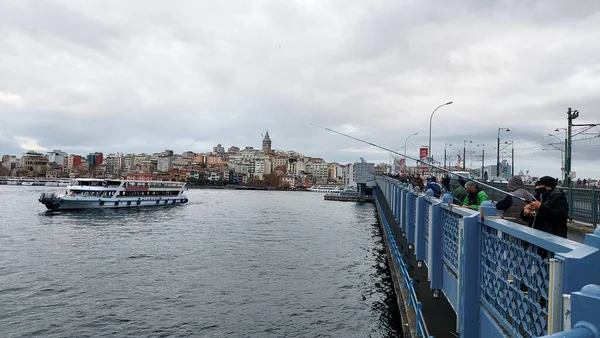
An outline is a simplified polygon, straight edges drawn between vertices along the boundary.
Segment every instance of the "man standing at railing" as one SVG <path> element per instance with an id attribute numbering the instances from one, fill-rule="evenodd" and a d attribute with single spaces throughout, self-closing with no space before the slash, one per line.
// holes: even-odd
<path id="1" fill-rule="evenodd" d="M 465 182 L 465 189 L 467 192 L 467 196 L 464 200 L 464 206 L 471 209 L 475 210 L 479 210 L 479 206 L 485 201 L 488 201 L 489 199 L 488 195 L 484 191 L 479 189 L 476 183 L 472 181 Z"/>
<path id="2" fill-rule="evenodd" d="M 503 211 L 503 218 L 524 225 L 528 225 L 526 221 L 522 220 L 520 217 L 521 212 L 527 204 L 527 202 L 507 194 L 503 200 L 497 201 L 496 208 Z M 507 187 L 508 190 L 511 194 L 522 198 L 529 202 L 534 201 L 534 196 L 524 189 L 524 184 L 520 176 L 514 176 L 510 178 Z"/>
<path id="3" fill-rule="evenodd" d="M 567 238 L 567 221 L 569 209 L 569 205 L 564 192 L 556 188 L 557 184 L 557 180 L 549 176 L 543 176 L 536 182 L 535 193 L 536 201 L 526 205 L 521 213 L 521 218 L 531 224 L 533 228 L 565 238 Z"/>

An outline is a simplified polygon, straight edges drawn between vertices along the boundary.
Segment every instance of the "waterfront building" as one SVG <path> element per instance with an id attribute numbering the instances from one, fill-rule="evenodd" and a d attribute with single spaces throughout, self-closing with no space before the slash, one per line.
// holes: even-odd
<path id="1" fill-rule="evenodd" d="M 86 156 L 89 168 L 96 168 L 94 167 L 99 166 L 104 162 L 104 158 L 103 153 L 99 152 L 94 152 L 96 153 L 91 153 Z"/>
<path id="2" fill-rule="evenodd" d="M 344 184 L 347 187 L 355 187 L 357 186 L 356 179 L 356 173 L 354 164 L 348 164 L 344 166 L 343 167 L 342 172 L 342 176 Z"/>
<path id="3" fill-rule="evenodd" d="M 213 152 L 217 154 L 221 155 L 225 153 L 225 149 L 220 143 L 216 145 L 218 146 L 213 147 Z"/>
<path id="4" fill-rule="evenodd" d="M 170 156 L 162 156 L 157 159 L 157 170 L 160 172 L 164 173 L 169 172 L 170 169 L 171 171 L 172 165 L 172 157 Z"/>
<path id="5" fill-rule="evenodd" d="M 46 170 L 47 170 L 48 160 L 43 154 L 33 151 L 29 151 L 24 154 L 20 160 L 19 167 L 34 174 L 45 174 Z"/>
<path id="6" fill-rule="evenodd" d="M 56 149 L 50 152 L 47 152 L 46 156 L 48 159 L 49 163 L 55 163 L 59 165 L 63 168 L 67 167 L 68 163 L 68 155 L 67 153 Z"/>
<path id="7" fill-rule="evenodd" d="M 314 178 L 317 183 L 328 183 L 329 168 L 328 164 L 323 162 L 315 162 L 314 163 L 312 159 L 306 166 L 306 173 L 310 174 Z"/>
<path id="8" fill-rule="evenodd" d="M 67 168 L 70 170 L 78 168 L 81 165 L 82 161 L 82 156 L 72 154 L 68 156 L 67 163 Z"/>
<path id="9" fill-rule="evenodd" d="M 17 167 L 18 163 L 18 160 L 16 156 L 12 155 L 3 155 L 2 160 L 2 166 L 9 171 Z"/>
<path id="10" fill-rule="evenodd" d="M 125 155 L 123 160 L 124 162 L 123 166 L 125 172 L 129 172 L 132 170 L 133 170 L 135 163 L 135 155 L 133 154 L 129 154 Z"/>

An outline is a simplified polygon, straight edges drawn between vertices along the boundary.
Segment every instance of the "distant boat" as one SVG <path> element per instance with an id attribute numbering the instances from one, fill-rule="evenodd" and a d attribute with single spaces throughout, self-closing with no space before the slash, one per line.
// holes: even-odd
<path id="1" fill-rule="evenodd" d="M 21 185 L 26 186 L 44 186 L 45 184 L 45 183 L 37 181 L 38 180 L 26 180 L 22 182 L 21 181 Z"/>
<path id="2" fill-rule="evenodd" d="M 323 193 L 342 192 L 344 189 L 338 186 L 328 186 L 316 185 L 318 186 L 313 186 L 307 189 L 309 191 Z"/>
<path id="3" fill-rule="evenodd" d="M 174 205 L 187 203 L 189 199 L 183 194 L 186 189 L 184 182 L 159 181 L 119 180 L 88 179 L 75 179 L 72 185 L 68 185 L 65 194 L 60 195 L 53 193 L 42 193 L 38 201 L 45 205 L 50 211 L 63 210 L 137 207 Z"/>

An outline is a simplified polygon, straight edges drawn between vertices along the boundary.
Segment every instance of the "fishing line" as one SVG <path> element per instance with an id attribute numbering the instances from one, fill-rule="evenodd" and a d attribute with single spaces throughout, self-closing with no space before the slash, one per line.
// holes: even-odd
<path id="1" fill-rule="evenodd" d="M 398 152 L 380 145 L 340 132 L 335 130 L 312 123 L 310 125 L 314 126 L 339 135 L 343 136 L 374 147 L 378 148 L 405 158 L 406 159 L 414 160 L 418 164 L 420 163 L 430 168 L 440 170 L 462 178 L 466 180 L 471 180 L 477 184 L 488 188 L 506 195 L 510 196 L 527 203 L 531 203 L 532 202 L 520 196 L 515 195 L 510 193 L 503 190 L 463 175 L 455 173 L 450 170 L 445 169 L 412 157 Z"/>

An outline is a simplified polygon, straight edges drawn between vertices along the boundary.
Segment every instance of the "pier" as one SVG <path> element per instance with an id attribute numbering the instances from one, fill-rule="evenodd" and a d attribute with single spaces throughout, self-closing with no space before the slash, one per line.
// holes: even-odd
<path id="1" fill-rule="evenodd" d="M 474 338 L 535 337 L 600 338 L 600 228 L 586 235 L 581 243 L 555 236 L 496 217 L 496 210 L 491 202 L 485 202 L 479 212 L 451 205 L 452 197 L 447 194 L 441 199 L 433 198 L 431 190 L 425 194 L 414 193 L 411 185 L 404 185 L 393 178 L 378 176 L 373 194 L 399 304 L 410 337 L 453 337 Z"/>

